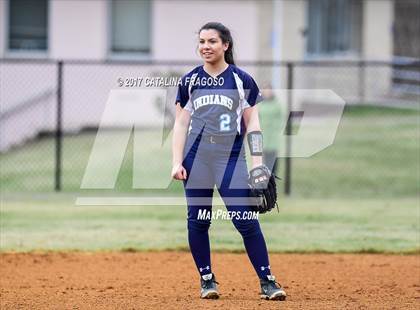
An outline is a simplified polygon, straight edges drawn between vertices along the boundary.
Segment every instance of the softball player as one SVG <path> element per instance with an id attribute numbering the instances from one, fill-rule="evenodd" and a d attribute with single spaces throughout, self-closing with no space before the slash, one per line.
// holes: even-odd
<path id="1" fill-rule="evenodd" d="M 243 143 L 247 138 L 250 147 L 253 167 L 262 166 L 262 138 L 256 104 L 262 100 L 258 87 L 250 75 L 235 66 L 233 56 L 233 42 L 229 29 L 220 23 L 211 22 L 204 25 L 199 32 L 198 50 L 204 62 L 183 77 L 179 87 L 176 102 L 176 117 L 173 136 L 173 162 L 172 177 L 178 180 L 183 180 L 188 208 L 188 239 L 191 252 L 201 278 L 201 298 L 217 299 L 219 295 L 215 276 L 212 272 L 210 257 L 210 247 L 208 231 L 211 222 L 210 218 L 200 219 L 200 212 L 211 212 L 214 185 L 216 187 L 228 210 L 240 214 L 253 211 L 249 199 L 248 173 Z M 261 290 L 261 298 L 273 300 L 285 300 L 286 294 L 271 274 L 268 254 L 264 237 L 257 219 L 244 219 L 240 216 L 232 218 L 232 222 L 241 235 L 249 258 L 260 280 Z"/>

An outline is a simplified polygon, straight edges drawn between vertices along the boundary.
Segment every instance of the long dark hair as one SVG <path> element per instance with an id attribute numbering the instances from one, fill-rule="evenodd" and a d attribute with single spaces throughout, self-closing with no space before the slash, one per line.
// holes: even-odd
<path id="1" fill-rule="evenodd" d="M 227 43 L 229 44 L 228 48 L 225 52 L 224 57 L 226 63 L 235 65 L 233 53 L 233 39 L 230 30 L 225 26 L 221 23 L 217 22 L 208 22 L 200 28 L 199 33 L 203 30 L 207 30 L 212 29 L 217 31 L 223 43 Z"/>

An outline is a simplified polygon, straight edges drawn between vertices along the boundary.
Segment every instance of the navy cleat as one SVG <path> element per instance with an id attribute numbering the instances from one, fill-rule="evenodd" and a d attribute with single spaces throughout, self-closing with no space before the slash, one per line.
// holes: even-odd
<path id="1" fill-rule="evenodd" d="M 202 276 L 201 279 L 201 298 L 206 299 L 217 299 L 219 298 L 219 294 L 217 288 L 217 284 L 219 284 L 216 280 L 214 275 L 212 272 L 211 274 L 207 274 Z"/>
<path id="2" fill-rule="evenodd" d="M 284 301 L 286 298 L 286 293 L 283 289 L 280 284 L 275 281 L 275 277 L 272 275 L 267 275 L 267 279 L 260 279 L 261 291 L 261 296 L 260 294 L 261 299 L 272 300 L 277 300 Z"/>

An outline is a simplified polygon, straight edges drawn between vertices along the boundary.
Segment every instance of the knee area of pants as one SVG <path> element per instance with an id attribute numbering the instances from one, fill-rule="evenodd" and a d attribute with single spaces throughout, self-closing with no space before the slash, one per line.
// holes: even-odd
<path id="1" fill-rule="evenodd" d="M 233 221 L 233 223 L 235 227 L 239 232 L 244 237 L 256 235 L 261 233 L 260 225 L 259 225 L 258 221 L 254 221 L 236 220 L 238 221 Z"/>
<path id="2" fill-rule="evenodd" d="M 210 221 L 193 219 L 188 219 L 188 222 L 187 227 L 189 231 L 196 231 L 203 232 L 208 231 L 211 223 Z"/>

